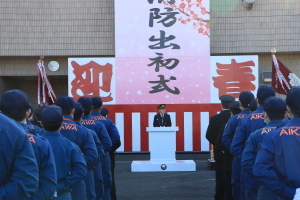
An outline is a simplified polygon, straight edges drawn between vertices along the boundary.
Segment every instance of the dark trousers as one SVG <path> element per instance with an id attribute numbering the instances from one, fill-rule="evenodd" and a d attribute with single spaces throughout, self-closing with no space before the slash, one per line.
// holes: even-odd
<path id="1" fill-rule="evenodd" d="M 111 194 L 110 192 L 111 198 L 111 200 L 117 200 L 116 191 L 116 187 L 114 178 L 115 172 L 114 174 L 115 164 L 115 153 L 114 151 L 110 151 L 109 155 L 110 154 L 111 163 L 111 167 L 112 181 Z"/>
<path id="2" fill-rule="evenodd" d="M 225 153 L 223 162 L 224 172 L 224 199 L 227 200 L 233 200 L 232 195 L 232 187 L 231 183 L 232 169 L 232 164 L 233 158 L 230 154 L 226 154 Z"/>
<path id="3" fill-rule="evenodd" d="M 223 159 L 219 159 L 221 160 L 215 160 L 215 172 L 216 188 L 215 186 L 216 193 L 214 197 L 215 200 L 224 200 L 224 176 Z"/>

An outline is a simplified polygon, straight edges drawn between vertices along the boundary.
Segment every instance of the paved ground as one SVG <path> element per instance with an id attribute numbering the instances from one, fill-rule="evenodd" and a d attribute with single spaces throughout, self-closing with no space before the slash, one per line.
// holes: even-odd
<path id="1" fill-rule="evenodd" d="M 149 160 L 149 155 L 116 155 L 116 180 L 118 200 L 170 200 L 209 200 L 213 200 L 215 182 L 214 175 L 214 171 L 210 171 L 208 168 L 207 161 L 208 155 L 186 155 L 182 154 L 177 156 L 177 159 L 191 159 L 195 160 L 197 167 L 197 172 L 165 172 L 139 173 L 130 171 L 130 167 L 132 160 Z"/>

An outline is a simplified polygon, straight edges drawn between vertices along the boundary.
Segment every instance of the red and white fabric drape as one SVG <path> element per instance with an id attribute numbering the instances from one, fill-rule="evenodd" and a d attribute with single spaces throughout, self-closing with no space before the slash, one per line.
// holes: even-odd
<path id="1" fill-rule="evenodd" d="M 38 94 L 38 104 L 42 106 L 44 104 L 48 105 L 55 104 L 56 100 L 56 97 L 48 78 L 45 69 L 43 60 L 39 60 L 37 63 L 38 81 Z"/>

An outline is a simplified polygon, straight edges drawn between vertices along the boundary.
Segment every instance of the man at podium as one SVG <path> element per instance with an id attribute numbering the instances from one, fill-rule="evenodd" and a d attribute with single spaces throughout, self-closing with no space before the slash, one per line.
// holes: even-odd
<path id="1" fill-rule="evenodd" d="M 159 114 L 158 114 L 154 116 L 153 127 L 171 127 L 172 125 L 170 115 L 166 114 L 165 115 L 166 109 L 165 110 L 166 106 L 165 104 L 162 104 L 157 107 L 158 111 L 159 109 Z"/>

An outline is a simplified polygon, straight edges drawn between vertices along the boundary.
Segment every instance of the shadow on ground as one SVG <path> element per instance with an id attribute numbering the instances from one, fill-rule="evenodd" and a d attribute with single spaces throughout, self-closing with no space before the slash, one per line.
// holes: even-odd
<path id="1" fill-rule="evenodd" d="M 125 160 L 123 156 L 118 155 L 117 158 L 115 173 L 115 177 L 116 183 L 118 200 L 167 200 L 213 200 L 215 182 L 214 175 L 214 171 L 209 171 L 206 160 L 195 160 L 197 169 L 196 172 L 132 172 L 130 167 L 132 160 Z M 179 155 L 180 159 L 183 159 L 189 156 Z M 144 159 L 138 159 L 141 160 L 145 160 L 149 158 Z"/>

